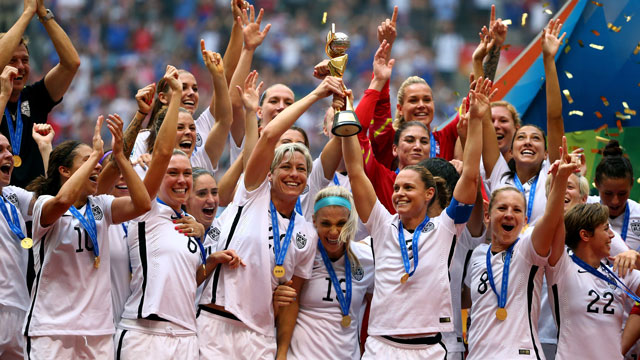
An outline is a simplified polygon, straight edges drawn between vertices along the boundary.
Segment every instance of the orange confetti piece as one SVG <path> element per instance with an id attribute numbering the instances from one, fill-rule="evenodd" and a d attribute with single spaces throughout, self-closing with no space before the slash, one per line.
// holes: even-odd
<path id="1" fill-rule="evenodd" d="M 591 149 L 592 154 L 593 153 L 597 153 L 596 154 L 600 152 L 598 149 Z M 592 185 L 595 189 L 595 184 L 593 183 L 592 184 Z"/>
<path id="2" fill-rule="evenodd" d="M 609 106 L 609 103 L 607 99 L 605 98 L 607 97 L 601 96 L 600 98 L 605 106 Z"/>
<path id="3" fill-rule="evenodd" d="M 596 132 L 600 132 L 608 128 L 608 124 L 604 123 L 606 124 L 604 124 L 598 128 L 594 130 Z"/>
<path id="4" fill-rule="evenodd" d="M 502 49 L 504 51 L 510 50 L 508 49 L 512 46 L 509 44 L 507 44 L 503 46 Z"/>
<path id="5" fill-rule="evenodd" d="M 578 45 L 579 43 L 580 47 L 584 47 L 584 44 L 582 40 L 578 40 Z"/>
<path id="6" fill-rule="evenodd" d="M 621 120 L 617 120 L 616 123 L 617 127 L 619 131 L 619 133 L 623 133 L 624 131 L 622 125 Z"/>
<path id="7" fill-rule="evenodd" d="M 570 103 L 568 104 L 572 104 L 573 102 L 573 100 L 570 94 L 569 90 L 566 89 L 562 91 L 565 96 L 566 97 L 568 102 Z"/>
<path id="8" fill-rule="evenodd" d="M 627 120 L 631 118 L 631 116 L 629 115 L 624 115 L 620 112 L 618 111 L 617 110 L 615 114 L 616 118 L 623 120 Z"/>
<path id="9" fill-rule="evenodd" d="M 637 55 L 640 51 L 640 41 L 634 50 L 633 53 L 635 55 Z"/>
<path id="10" fill-rule="evenodd" d="M 610 133 L 608 135 L 613 137 L 617 137 L 620 135 L 617 133 Z"/>
<path id="11" fill-rule="evenodd" d="M 594 35 L 598 36 L 601 34 L 599 32 L 595 30 L 591 30 L 591 31 Z"/>
<path id="12" fill-rule="evenodd" d="M 572 115 L 582 116 L 581 117 L 583 116 L 583 112 L 578 110 L 573 110 L 569 112 L 570 117 Z"/>
<path id="13" fill-rule="evenodd" d="M 591 3 L 592 3 L 597 6 L 602 7 L 602 3 L 597 2 L 592 0 Z"/>
<path id="14" fill-rule="evenodd" d="M 620 32 L 621 28 L 621 26 L 615 26 L 611 23 L 608 23 L 608 28 L 613 31 L 616 32 Z"/>
<path id="15" fill-rule="evenodd" d="M 571 49 L 570 45 L 567 45 L 564 50 L 565 54 L 569 52 Z M 640 82 L 639 85 L 640 87 Z"/>
<path id="16" fill-rule="evenodd" d="M 595 114 L 597 118 L 601 119 L 603 117 L 602 115 L 599 111 L 595 111 Z M 605 125 L 605 129 L 607 125 L 605 123 L 604 127 Z M 600 131 L 599 129 L 598 131 Z"/>
<path id="17" fill-rule="evenodd" d="M 604 46 L 591 43 L 589 45 L 590 47 L 595 49 L 598 50 L 603 50 L 604 48 Z"/>
<path id="18" fill-rule="evenodd" d="M 629 109 L 625 109 L 624 112 L 626 114 L 635 116 L 636 114 L 636 110 Z"/>

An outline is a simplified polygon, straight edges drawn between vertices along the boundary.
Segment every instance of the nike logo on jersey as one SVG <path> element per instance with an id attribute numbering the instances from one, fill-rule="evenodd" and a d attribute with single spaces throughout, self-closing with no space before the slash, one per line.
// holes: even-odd
<path id="1" fill-rule="evenodd" d="M 588 273 L 588 271 L 584 270 L 578 269 L 578 273 Z"/>

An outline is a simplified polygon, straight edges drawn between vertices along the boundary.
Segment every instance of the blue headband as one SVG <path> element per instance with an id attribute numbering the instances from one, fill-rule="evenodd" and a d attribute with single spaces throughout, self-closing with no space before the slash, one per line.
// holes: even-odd
<path id="1" fill-rule="evenodd" d="M 343 197 L 337 196 L 330 196 L 321 199 L 316 202 L 314 206 L 314 213 L 317 213 L 319 209 L 328 206 L 341 206 L 347 208 L 351 212 L 351 202 Z"/>

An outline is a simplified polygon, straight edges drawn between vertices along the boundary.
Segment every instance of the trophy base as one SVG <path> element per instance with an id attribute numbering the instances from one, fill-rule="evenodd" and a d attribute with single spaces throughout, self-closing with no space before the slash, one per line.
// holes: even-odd
<path id="1" fill-rule="evenodd" d="M 354 111 L 350 110 L 338 111 L 334 116 L 333 126 L 331 131 L 335 136 L 346 137 L 352 136 L 358 134 L 362 129 L 360 124 Z"/>

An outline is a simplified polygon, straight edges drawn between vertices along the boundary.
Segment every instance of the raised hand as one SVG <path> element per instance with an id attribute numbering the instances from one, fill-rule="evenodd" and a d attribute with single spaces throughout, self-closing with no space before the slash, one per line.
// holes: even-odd
<path id="1" fill-rule="evenodd" d="M 489 27 L 490 33 L 493 40 L 493 45 L 498 49 L 503 45 L 507 35 L 508 30 L 508 26 L 502 22 L 502 19 L 495 19 L 495 5 L 492 5 L 491 10 L 490 22 Z"/>
<path id="2" fill-rule="evenodd" d="M 50 124 L 43 123 L 45 124 L 34 123 L 32 130 L 32 137 L 38 146 L 47 145 L 51 145 L 54 137 L 55 136 L 55 132 Z"/>
<path id="3" fill-rule="evenodd" d="M 167 82 L 172 90 L 173 91 L 178 91 L 182 92 L 182 84 L 180 80 L 179 79 L 179 75 L 178 71 L 175 67 L 171 65 L 167 65 L 166 72 L 164 76 L 164 78 Z"/>
<path id="4" fill-rule="evenodd" d="M 120 156 L 124 156 L 123 151 L 123 122 L 121 118 L 118 114 L 109 114 L 107 120 L 107 126 L 112 135 L 112 154 L 113 158 Z"/>
<path id="5" fill-rule="evenodd" d="M 205 43 L 203 39 L 200 41 L 202 57 L 205 64 L 212 76 L 224 76 L 224 68 L 222 58 L 220 54 L 215 52 L 210 51 L 205 49 Z"/>
<path id="6" fill-rule="evenodd" d="M 13 80 L 17 77 L 18 73 L 18 69 L 9 65 L 5 66 L 0 75 L 0 95 L 8 98 L 11 94 L 13 90 Z"/>
<path id="7" fill-rule="evenodd" d="M 32 16 L 35 15 L 38 5 L 36 0 L 24 0 L 23 3 L 24 7 L 23 8 L 23 12 Z"/>
<path id="8" fill-rule="evenodd" d="M 543 56 L 548 57 L 555 57 L 560 46 L 563 40 L 566 35 L 566 32 L 559 37 L 562 26 L 559 19 L 552 19 L 544 29 L 541 37 L 541 41 Z"/>
<path id="9" fill-rule="evenodd" d="M 488 112 L 490 115 L 490 101 L 497 91 L 497 89 L 492 90 L 492 82 L 489 80 L 481 77 L 470 85 L 469 102 L 469 112 L 470 120 L 475 119 L 482 119 Z"/>
<path id="10" fill-rule="evenodd" d="M 241 20 L 243 27 L 244 47 L 250 50 L 254 50 L 261 44 L 271 28 L 271 24 L 267 24 L 261 32 L 260 28 L 264 10 L 260 9 L 258 16 L 255 19 L 255 11 L 253 5 L 249 5 L 249 14 L 247 14 L 247 10 L 243 8 L 242 13 Z"/>
<path id="11" fill-rule="evenodd" d="M 459 119 L 457 127 L 458 136 L 462 139 L 466 140 L 467 136 L 468 123 L 470 115 L 469 110 L 470 110 L 468 98 L 464 98 L 462 102 L 461 107 L 459 113 Z"/>
<path id="12" fill-rule="evenodd" d="M 258 73 L 255 69 L 246 77 L 244 85 L 244 90 L 241 86 L 236 86 L 236 87 L 243 102 L 244 106 L 247 111 L 256 112 L 259 105 L 259 95 L 262 91 L 264 83 L 261 81 L 256 88 L 256 84 L 258 77 Z"/>
<path id="13" fill-rule="evenodd" d="M 374 57 L 373 66 L 373 70 L 374 78 L 385 82 L 391 77 L 393 66 L 395 62 L 395 59 L 390 59 L 391 45 L 386 41 L 388 40 L 383 40 Z"/>
<path id="14" fill-rule="evenodd" d="M 92 149 L 94 154 L 99 158 L 101 158 L 103 154 L 103 146 L 104 144 L 100 134 L 102 125 L 104 120 L 104 116 L 100 115 L 97 120 L 94 130 L 93 141 L 93 145 Z"/>
<path id="15" fill-rule="evenodd" d="M 243 24 L 241 23 L 242 11 L 243 9 L 247 9 L 249 6 L 248 2 L 243 0 L 231 0 L 231 8 L 232 14 L 234 21 L 238 21 L 239 24 Z"/>
<path id="16" fill-rule="evenodd" d="M 146 115 L 151 111 L 151 106 L 155 92 L 156 84 L 152 83 L 137 91 L 135 98 L 138 106 L 138 110 L 141 114 Z"/>
<path id="17" fill-rule="evenodd" d="M 321 98 L 329 97 L 329 95 L 336 94 L 339 96 L 344 96 L 344 86 L 341 78 L 330 76 L 324 77 L 324 79 L 312 93 Z"/>
<path id="18" fill-rule="evenodd" d="M 480 39 L 480 41 L 478 45 L 474 51 L 472 57 L 473 61 L 481 63 L 485 57 L 493 47 L 495 43 L 495 40 L 493 40 L 489 31 L 485 25 L 478 34 Z"/>
<path id="19" fill-rule="evenodd" d="M 313 76 L 321 80 L 323 79 L 330 74 L 329 66 L 328 65 L 330 60 L 329 59 L 325 59 L 319 63 L 314 67 L 314 71 Z"/>
<path id="20" fill-rule="evenodd" d="M 393 14 L 391 19 L 387 19 L 380 24 L 377 29 L 377 36 L 379 43 L 381 43 L 386 40 L 389 45 L 393 45 L 393 43 L 397 36 L 397 32 L 396 27 L 398 12 L 398 7 L 394 6 Z"/>

